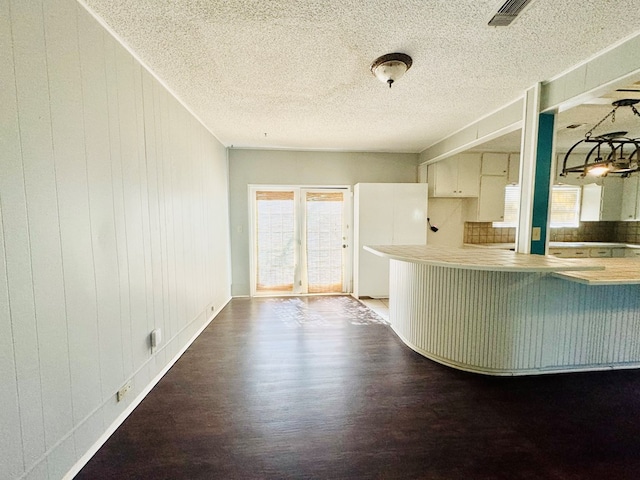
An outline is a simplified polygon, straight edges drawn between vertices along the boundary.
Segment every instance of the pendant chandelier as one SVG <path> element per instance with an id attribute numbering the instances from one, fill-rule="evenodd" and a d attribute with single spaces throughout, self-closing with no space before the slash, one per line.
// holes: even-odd
<path id="1" fill-rule="evenodd" d="M 602 177 L 612 174 L 620 175 L 626 177 L 639 170 L 640 138 L 628 138 L 626 130 L 591 136 L 594 130 L 610 117 L 614 123 L 616 111 L 621 107 L 629 107 L 635 115 L 640 117 L 639 113 L 635 106 L 640 100 L 630 99 L 622 99 L 612 102 L 613 109 L 601 120 L 585 134 L 585 138 L 579 141 L 570 148 L 564 158 L 561 176 L 566 176 L 570 173 L 579 173 L 581 178 L 589 175 L 597 177 Z M 577 146 L 582 146 L 579 152 L 575 150 Z M 585 154 L 583 147 L 588 149 Z"/>

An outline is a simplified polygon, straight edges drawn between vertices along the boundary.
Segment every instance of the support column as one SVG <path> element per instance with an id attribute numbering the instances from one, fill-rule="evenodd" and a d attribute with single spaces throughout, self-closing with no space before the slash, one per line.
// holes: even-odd
<path id="1" fill-rule="evenodd" d="M 553 158 L 554 150 L 553 146 L 555 117 L 555 113 L 541 113 L 539 117 L 535 179 L 533 193 L 533 199 L 532 232 L 530 246 L 530 253 L 534 254 L 545 255 L 547 251 L 549 228 L 549 220 L 551 199 Z"/>
<path id="2" fill-rule="evenodd" d="M 554 120 L 556 114 L 540 114 L 540 83 L 526 91 L 524 106 L 524 121 L 522 135 L 520 181 L 521 191 L 519 220 L 516 243 L 516 251 L 520 253 L 529 253 L 545 255 L 546 251 L 548 224 L 553 158 Z"/>

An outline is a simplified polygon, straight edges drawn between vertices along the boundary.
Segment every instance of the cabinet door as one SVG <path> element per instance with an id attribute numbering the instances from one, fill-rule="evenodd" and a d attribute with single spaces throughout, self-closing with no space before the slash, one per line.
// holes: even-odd
<path id="1" fill-rule="evenodd" d="M 599 221 L 601 213 L 601 200 L 603 187 L 596 184 L 588 184 L 582 186 L 582 202 L 580 216 L 580 221 Z"/>
<path id="2" fill-rule="evenodd" d="M 428 182 L 433 184 L 434 196 L 441 197 L 449 197 L 458 195 L 458 161 L 455 157 L 432 164 L 433 179 L 429 177 Z"/>
<path id="3" fill-rule="evenodd" d="M 614 247 L 612 248 L 611 249 L 611 256 L 615 258 L 621 258 L 626 256 L 626 251 L 627 249 L 623 247 Z"/>
<path id="4" fill-rule="evenodd" d="M 508 176 L 508 180 L 507 178 L 508 184 L 514 185 L 519 184 L 520 158 L 520 153 L 511 153 L 509 155 Z"/>
<path id="5" fill-rule="evenodd" d="M 590 248 L 589 251 L 589 256 L 592 257 L 612 257 L 612 248 L 603 247 L 601 248 Z"/>
<path id="6" fill-rule="evenodd" d="M 637 216 L 637 207 L 638 179 L 640 177 L 634 176 L 635 177 L 630 177 L 623 180 L 621 211 L 621 220 L 636 220 Z"/>
<path id="7" fill-rule="evenodd" d="M 457 195 L 465 197 L 476 197 L 479 195 L 480 175 L 480 154 L 470 153 L 468 154 L 461 154 L 457 156 L 458 164 L 458 168 Z"/>
<path id="8" fill-rule="evenodd" d="M 505 153 L 482 153 L 481 170 L 481 175 L 491 175 L 506 176 L 508 171 L 509 154 Z"/>
<path id="9" fill-rule="evenodd" d="M 589 249 L 585 248 L 571 248 L 563 247 L 557 248 L 549 248 L 549 254 L 559 257 L 566 258 L 584 258 L 589 257 Z"/>
<path id="10" fill-rule="evenodd" d="M 617 177 L 607 177 L 602 180 L 602 192 L 601 203 L 600 220 L 605 221 L 619 221 L 621 218 L 621 210 L 623 191 L 624 179 Z"/>
<path id="11" fill-rule="evenodd" d="M 568 248 L 564 249 L 566 252 L 566 257 L 569 258 L 585 258 L 590 256 L 590 254 L 589 249 L 585 248 Z"/>
<path id="12" fill-rule="evenodd" d="M 492 176 L 482 175 L 480 181 L 480 189 L 478 203 L 478 216 L 477 221 L 482 222 L 487 222 L 500 221 L 504 220 L 505 198 L 506 176 Z"/>

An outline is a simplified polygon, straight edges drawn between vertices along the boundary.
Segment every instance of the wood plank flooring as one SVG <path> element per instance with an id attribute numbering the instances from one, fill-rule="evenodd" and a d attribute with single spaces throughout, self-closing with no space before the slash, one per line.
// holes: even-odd
<path id="1" fill-rule="evenodd" d="M 510 378 L 487 377 L 457 371 L 429 361 L 407 348 L 377 316 L 350 297 L 233 299 L 76 478 L 81 479 L 277 479 L 635 479 L 640 478 L 640 371 L 636 370 Z"/>

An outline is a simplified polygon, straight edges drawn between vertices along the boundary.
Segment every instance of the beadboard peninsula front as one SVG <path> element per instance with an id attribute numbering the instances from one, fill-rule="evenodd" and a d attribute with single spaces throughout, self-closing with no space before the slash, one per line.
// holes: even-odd
<path id="1" fill-rule="evenodd" d="M 638 280 L 640 269 L 613 284 L 585 283 L 577 271 L 597 277 L 598 271 L 606 272 L 606 265 L 601 262 L 522 254 L 501 250 L 423 246 L 367 246 L 368 251 L 390 259 L 390 286 L 389 309 L 391 327 L 404 343 L 427 358 L 461 370 L 491 375 L 527 375 L 640 367 L 640 286 Z"/>

